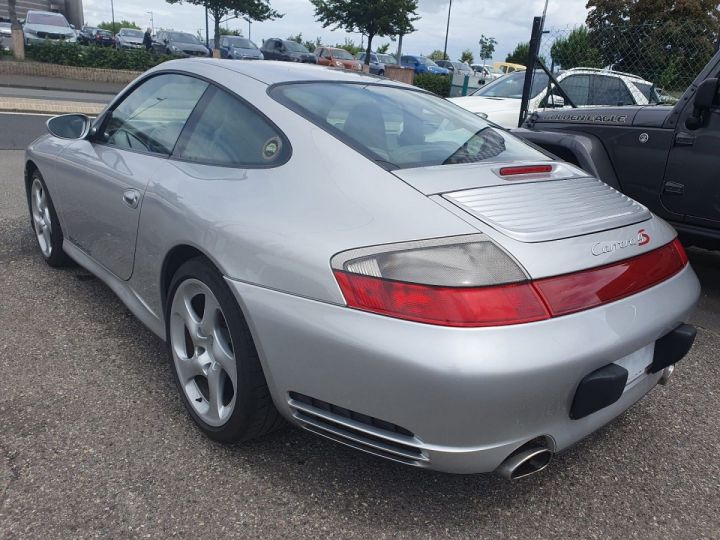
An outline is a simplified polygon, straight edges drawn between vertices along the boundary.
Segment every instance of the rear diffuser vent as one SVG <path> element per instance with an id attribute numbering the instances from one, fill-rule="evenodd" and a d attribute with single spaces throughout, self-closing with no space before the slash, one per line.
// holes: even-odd
<path id="1" fill-rule="evenodd" d="M 388 459 L 411 465 L 422 466 L 427 465 L 428 459 L 423 453 L 420 447 L 421 443 L 410 431 L 400 426 L 341 407 L 295 392 L 290 392 L 288 401 L 295 419 L 299 421 L 304 428 L 317 434 L 348 446 Z"/>

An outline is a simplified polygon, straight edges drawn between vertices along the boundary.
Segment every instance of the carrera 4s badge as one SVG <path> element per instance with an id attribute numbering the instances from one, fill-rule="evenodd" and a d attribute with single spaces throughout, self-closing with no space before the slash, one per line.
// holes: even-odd
<path id="1" fill-rule="evenodd" d="M 619 249 L 623 249 L 632 246 L 642 246 L 648 244 L 652 238 L 646 233 L 645 229 L 640 229 L 635 236 L 626 239 L 614 241 L 604 241 L 594 244 L 591 250 L 592 254 L 596 256 L 613 252 Z"/>

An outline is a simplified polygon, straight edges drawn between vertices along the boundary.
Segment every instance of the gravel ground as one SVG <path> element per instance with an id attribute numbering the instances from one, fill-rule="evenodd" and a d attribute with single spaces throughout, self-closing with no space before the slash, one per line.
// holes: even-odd
<path id="1" fill-rule="evenodd" d="M 44 264 L 30 232 L 21 185 L 22 152 L 1 151 L 0 160 L 0 538 L 161 537 L 379 537 L 616 538 L 720 538 L 720 370 L 717 363 L 720 346 L 720 254 L 693 250 L 690 257 L 703 282 L 704 294 L 693 321 L 700 328 L 696 344 L 667 387 L 658 387 L 618 420 L 556 458 L 547 471 L 523 481 L 510 483 L 491 475 L 456 476 L 419 470 L 378 460 L 290 428 L 248 445 L 225 447 L 208 440 L 195 429 L 183 409 L 172 380 L 162 343 L 134 319 L 107 287 L 81 269 L 53 270 Z"/>

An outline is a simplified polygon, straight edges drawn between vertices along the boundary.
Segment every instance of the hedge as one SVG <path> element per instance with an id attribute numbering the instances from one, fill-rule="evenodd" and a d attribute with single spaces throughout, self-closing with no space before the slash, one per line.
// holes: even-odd
<path id="1" fill-rule="evenodd" d="M 452 79 L 450 75 L 438 75 L 427 73 L 416 74 L 413 81 L 414 85 L 434 93 L 442 97 L 448 97 L 451 89 Z"/>
<path id="2" fill-rule="evenodd" d="M 143 50 L 118 50 L 114 48 L 94 46 L 82 46 L 76 43 L 56 43 L 48 42 L 30 45 L 26 50 L 28 58 L 40 62 L 80 67 L 127 70 L 136 71 L 144 71 L 163 62 L 173 58 L 165 55 L 159 56 Z"/>

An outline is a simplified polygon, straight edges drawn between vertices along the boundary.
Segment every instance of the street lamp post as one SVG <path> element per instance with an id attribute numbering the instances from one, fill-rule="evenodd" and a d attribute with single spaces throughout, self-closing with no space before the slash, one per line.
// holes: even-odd
<path id="1" fill-rule="evenodd" d="M 450 17 L 452 4 L 452 0 L 450 0 L 449 3 L 448 14 L 447 18 L 446 33 L 443 52 L 443 59 L 444 61 L 447 57 L 447 45 L 449 30 Z"/>
<path id="2" fill-rule="evenodd" d="M 251 40 L 251 25 L 252 21 L 249 17 L 245 16 L 241 17 L 248 23 L 248 39 Z"/>
<path id="3" fill-rule="evenodd" d="M 112 27 L 112 34 L 115 35 L 115 28 L 114 9 L 114 5 L 113 0 L 110 0 L 111 6 Z"/>

